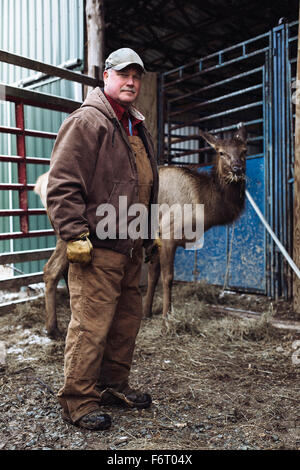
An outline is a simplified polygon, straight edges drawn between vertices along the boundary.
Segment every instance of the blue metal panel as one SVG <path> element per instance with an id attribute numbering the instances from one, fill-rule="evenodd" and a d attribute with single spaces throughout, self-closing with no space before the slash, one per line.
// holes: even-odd
<path id="1" fill-rule="evenodd" d="M 232 251 L 229 262 L 229 271 L 228 286 L 240 288 L 247 286 L 247 289 L 264 292 L 266 292 L 265 259 L 265 238 L 264 227 L 260 222 L 257 215 L 247 199 L 245 211 L 235 223 L 228 228 L 228 246 L 227 259 L 229 259 L 231 239 L 233 232 Z M 247 189 L 264 215 L 265 209 L 264 180 L 265 180 L 264 167 L 264 157 L 252 158 L 247 160 Z"/>
<path id="2" fill-rule="evenodd" d="M 205 233 L 204 238 L 204 244 L 202 249 L 198 250 L 197 261 L 197 276 L 196 280 L 200 281 L 201 280 L 205 281 L 210 284 L 219 285 L 223 285 L 226 269 L 226 256 L 227 240 L 226 227 L 221 226 L 217 227 L 214 227 Z"/>
<path id="3" fill-rule="evenodd" d="M 194 281 L 195 256 L 195 252 L 191 250 L 187 251 L 180 247 L 176 251 L 175 257 L 174 268 L 174 279 L 181 281 L 187 281 L 191 282 Z"/>
<path id="4" fill-rule="evenodd" d="M 196 252 L 191 250 L 177 249 L 174 266 L 174 279 L 182 281 L 204 281 L 210 284 L 224 286 L 227 264 L 229 262 L 229 275 L 226 287 L 245 288 L 259 292 L 265 293 L 266 289 L 265 263 L 265 236 L 263 226 L 259 223 L 258 218 L 251 205 L 246 201 L 245 211 L 234 225 L 213 227 L 205 233 L 203 247 Z M 247 159 L 247 188 L 263 214 L 265 205 L 264 184 L 265 177 L 264 170 L 264 157 L 256 157 Z"/>
<path id="5" fill-rule="evenodd" d="M 223 226 L 218 226 L 212 228 L 205 233 L 203 247 L 197 252 L 196 261 L 196 269 L 194 279 L 199 281 L 201 280 L 210 284 L 219 285 L 223 284 L 226 270 L 227 229 Z M 210 171 L 212 167 L 208 165 L 207 167 L 199 169 L 199 172 L 204 171 Z M 204 215 L 205 213 L 205 206 L 204 208 Z"/>
<path id="6" fill-rule="evenodd" d="M 179 145 L 181 138 L 175 138 L 175 132 L 192 125 L 219 135 L 222 138 L 230 137 L 239 121 L 243 121 L 248 132 L 247 185 L 248 190 L 273 230 L 288 252 L 292 253 L 293 229 L 293 166 L 295 111 L 292 105 L 292 83 L 296 78 L 298 26 L 298 21 L 288 24 L 283 22 L 265 34 L 202 58 L 197 61 L 164 73 L 161 82 L 161 95 L 166 104 L 167 139 L 161 134 L 160 151 L 163 152 L 163 143 L 168 141 L 162 161 L 186 163 L 186 156 L 197 152 L 187 143 L 187 151 Z M 246 209 L 234 226 L 212 228 L 204 236 L 204 247 L 195 254 L 180 249 L 175 258 L 175 279 L 188 281 L 202 279 L 214 284 L 223 285 L 225 277 L 227 286 L 247 291 L 264 293 L 273 298 L 283 297 L 291 298 L 293 273 L 270 236 L 266 231 L 251 205 L 246 200 Z M 211 159 L 199 141 L 198 162 L 200 166 L 211 163 Z M 196 90 L 187 94 L 179 87 L 191 79 Z M 196 131 L 190 138 L 197 139 Z"/>

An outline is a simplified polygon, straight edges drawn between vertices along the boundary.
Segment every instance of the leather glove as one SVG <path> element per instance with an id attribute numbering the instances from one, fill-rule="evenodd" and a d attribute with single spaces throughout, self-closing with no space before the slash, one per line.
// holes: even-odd
<path id="1" fill-rule="evenodd" d="M 73 239 L 67 242 L 67 257 L 70 263 L 79 263 L 85 265 L 91 263 L 91 254 L 93 247 L 88 237 L 90 232 L 87 232 L 80 235 L 75 239 Z"/>

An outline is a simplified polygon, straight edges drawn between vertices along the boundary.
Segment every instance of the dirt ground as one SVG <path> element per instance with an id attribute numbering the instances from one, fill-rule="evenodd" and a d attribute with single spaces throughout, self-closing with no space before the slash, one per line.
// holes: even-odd
<path id="1" fill-rule="evenodd" d="M 227 293 L 220 297 L 221 290 L 201 283 L 183 284 L 177 283 L 174 288 L 174 311 L 169 323 L 169 331 L 163 335 L 161 309 L 162 291 L 160 286 L 156 293 L 153 318 L 143 320 L 136 347 L 130 384 L 152 392 L 153 406 L 147 410 L 137 410 L 103 407 L 104 411 L 111 415 L 113 423 L 109 431 L 93 432 L 79 429 L 62 421 L 55 395 L 63 382 L 64 337 L 57 341 L 48 339 L 44 327 L 44 297 L 23 305 L 0 317 L 0 341 L 6 344 L 6 364 L 0 372 L 0 450 L 64 450 L 201 450 L 205 449 L 234 450 L 300 449 L 300 413 L 299 402 L 300 380 L 300 334 L 300 330 L 277 329 L 272 322 L 277 319 L 300 322 L 289 304 L 281 301 L 271 302 L 264 297 Z M 60 288 L 57 301 L 60 328 L 65 335 L 70 315 L 68 294 Z M 237 318 L 216 309 L 215 306 L 261 312 L 254 318 Z"/>

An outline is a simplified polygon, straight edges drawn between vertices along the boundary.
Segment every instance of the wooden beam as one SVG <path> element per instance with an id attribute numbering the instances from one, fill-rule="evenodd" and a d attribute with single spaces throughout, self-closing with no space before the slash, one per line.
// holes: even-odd
<path id="1" fill-rule="evenodd" d="M 157 74 L 153 72 L 147 72 L 143 78 L 142 82 L 141 91 L 139 96 L 135 103 L 136 107 L 140 110 L 145 117 L 146 121 L 146 125 L 151 134 L 153 138 L 154 143 L 155 151 L 157 150 L 157 144 L 158 134 L 157 123 L 158 119 L 157 112 L 158 107 L 157 98 L 158 93 L 157 88 Z"/>
<path id="2" fill-rule="evenodd" d="M 295 132 L 295 153 L 294 176 L 294 223 L 293 246 L 293 259 L 296 265 L 300 267 L 300 190 L 300 88 L 299 90 L 300 82 L 300 21 L 299 21 L 298 38 L 298 49 L 297 66 L 296 109 Z M 300 314 L 300 281 L 297 276 L 293 275 L 293 305 L 294 311 Z M 299 12 L 299 20 L 300 20 L 300 10 Z"/>
<path id="3" fill-rule="evenodd" d="M 105 32 L 104 9 L 104 0 L 86 0 L 85 4 L 86 4 L 85 10 L 86 20 L 87 48 L 87 65 L 88 75 L 93 76 L 100 82 L 103 74 L 105 57 L 104 58 L 105 50 L 105 38 L 104 36 Z M 85 87 L 85 96 L 91 90 L 87 87 Z"/>

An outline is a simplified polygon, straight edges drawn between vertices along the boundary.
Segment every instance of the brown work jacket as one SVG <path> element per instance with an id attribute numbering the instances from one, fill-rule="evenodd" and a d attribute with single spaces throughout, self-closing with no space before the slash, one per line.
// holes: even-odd
<path id="1" fill-rule="evenodd" d="M 82 106 L 67 117 L 60 128 L 52 153 L 47 191 L 47 207 L 49 216 L 56 232 L 63 240 L 67 241 L 89 230 L 91 240 L 94 247 L 108 248 L 126 254 L 130 254 L 134 241 L 127 237 L 126 239 L 119 237 L 119 196 L 126 196 L 128 207 L 139 202 L 138 174 L 134 153 L 126 133 L 123 127 L 118 120 L 111 106 L 100 88 L 96 88 L 87 97 Z M 158 170 L 151 136 L 144 124 L 144 117 L 132 106 L 129 111 L 143 121 L 137 125 L 139 134 L 143 142 L 153 171 L 153 182 L 150 200 L 150 204 L 156 204 L 158 192 Z M 97 215 L 97 208 L 104 203 L 110 203 L 115 207 L 117 219 L 116 234 L 116 239 L 98 239 L 96 228 L 103 215 Z M 152 242 L 151 235 L 150 210 L 149 213 L 148 233 L 145 237 L 144 246 Z M 136 217 L 127 217 L 129 222 Z"/>

